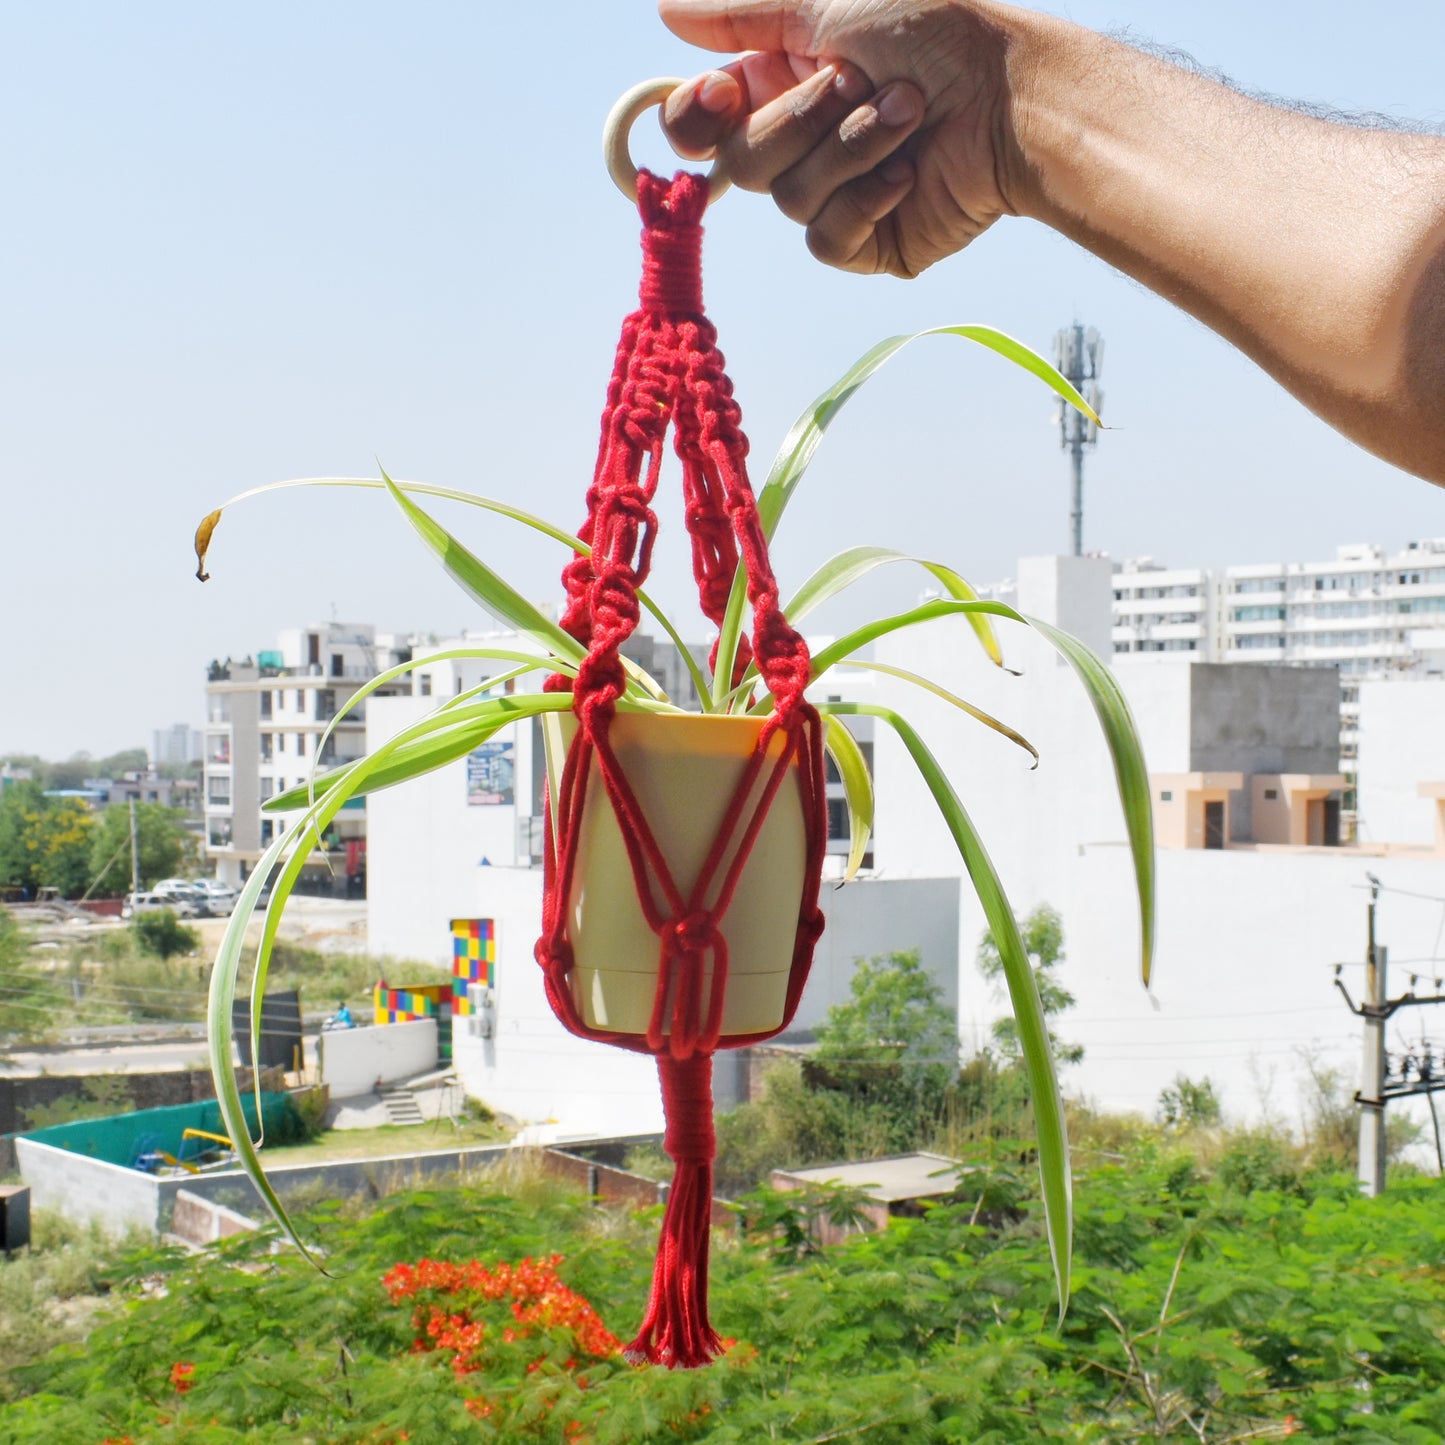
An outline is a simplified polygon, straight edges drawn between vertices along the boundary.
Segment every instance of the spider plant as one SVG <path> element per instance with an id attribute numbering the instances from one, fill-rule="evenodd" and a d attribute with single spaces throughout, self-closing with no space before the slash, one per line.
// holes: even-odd
<path id="1" fill-rule="evenodd" d="M 352 697 L 322 737 L 371 692 L 417 667 L 448 658 L 486 659 L 505 668 L 480 686 L 448 699 L 361 759 L 321 774 L 266 803 L 270 812 L 300 811 L 296 823 L 270 845 L 248 880 L 219 949 L 209 991 L 209 1036 L 218 1098 L 241 1162 L 289 1238 L 306 1252 L 261 1168 L 244 1119 L 232 1054 L 232 1006 L 243 961 L 247 923 L 265 887 L 272 886 L 250 984 L 253 1037 L 257 1036 L 269 960 L 283 909 L 310 850 L 346 801 L 425 774 L 459 758 L 511 723 L 571 707 L 568 694 L 497 691 L 510 680 L 555 672 L 574 675 L 585 650 L 419 505 L 418 497 L 458 501 L 539 531 L 578 553 L 588 549 L 576 536 L 514 506 L 463 491 L 392 479 L 383 472 L 379 479 L 330 477 L 281 482 L 247 491 L 226 504 L 289 486 L 381 488 L 460 587 L 484 610 L 517 633 L 517 646 L 464 647 L 431 654 L 381 673 Z M 1141 927 L 1141 973 L 1148 985 L 1153 941 L 1153 868 L 1150 802 L 1143 758 L 1127 704 L 1109 670 L 1078 639 L 996 601 L 983 600 L 959 573 L 943 563 L 868 545 L 847 549 L 824 564 L 795 591 L 785 610 L 794 624 L 878 567 L 900 563 L 922 568 L 942 595 L 903 612 L 876 618 L 813 655 L 814 681 L 839 664 L 870 667 L 917 684 L 1034 753 L 1030 744 L 1007 725 L 924 677 L 858 658 L 861 651 L 888 633 L 949 616 L 968 626 L 990 662 L 1003 666 L 995 624 L 1001 620 L 1037 629 L 1071 666 L 1090 697 L 1111 753 L 1131 847 Z M 841 719 L 866 714 L 892 728 L 918 768 L 955 842 L 1001 955 L 1034 1106 L 1043 1201 L 1061 1311 L 1069 1293 L 1072 1225 L 1071 1180 L 1063 1110 L 1035 980 L 1008 897 L 962 799 L 916 728 L 895 709 L 863 703 L 823 702 L 827 744 L 845 787 L 852 834 L 844 878 L 852 878 L 864 856 L 873 817 L 872 783 L 860 749 Z M 1097 422 L 1082 396 L 1045 360 L 1005 334 L 984 326 L 958 325 L 887 339 L 871 349 L 805 410 L 789 431 L 757 499 L 767 536 L 774 534 L 833 419 L 882 364 L 917 337 L 939 335 L 972 340 L 1031 373 Z M 767 713 L 773 705 L 754 670 L 733 686 L 734 660 L 743 623 L 746 580 L 739 569 L 721 630 L 714 675 L 708 678 L 692 657 L 673 622 L 644 594 L 642 604 L 680 651 L 708 713 Z M 661 713 L 681 711 L 655 680 L 631 663 L 621 710 Z M 196 539 L 200 577 L 221 508 L 203 520 Z"/>

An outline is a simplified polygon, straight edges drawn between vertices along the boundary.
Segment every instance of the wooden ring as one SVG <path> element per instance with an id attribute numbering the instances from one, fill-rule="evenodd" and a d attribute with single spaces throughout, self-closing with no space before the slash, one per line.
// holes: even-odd
<path id="1" fill-rule="evenodd" d="M 683 81 L 675 77 L 660 77 L 638 83 L 625 92 L 612 107 L 604 124 L 603 139 L 604 158 L 608 171 L 616 185 L 631 202 L 636 203 L 638 170 L 630 155 L 629 138 L 631 127 L 644 111 L 655 105 L 661 105 Z M 721 196 L 731 184 L 719 156 L 708 172 L 710 204 Z"/>

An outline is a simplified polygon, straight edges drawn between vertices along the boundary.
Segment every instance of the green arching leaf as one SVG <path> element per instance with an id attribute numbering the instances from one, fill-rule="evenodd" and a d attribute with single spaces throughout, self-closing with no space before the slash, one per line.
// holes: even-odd
<path id="1" fill-rule="evenodd" d="M 335 729 L 355 708 L 380 687 L 422 667 L 448 660 L 476 660 L 489 659 L 525 662 L 530 665 L 504 676 L 488 680 L 487 687 L 500 685 L 509 677 L 519 676 L 535 668 L 544 667 L 571 673 L 572 665 L 555 658 L 532 657 L 527 654 L 503 649 L 463 648 L 441 651 L 394 666 L 376 675 L 349 697 L 328 722 L 316 746 L 308 776 L 308 783 L 313 784 L 320 775 L 316 771 L 318 763 Z M 460 694 L 460 700 L 468 699 L 483 688 Z M 459 698 L 446 699 L 443 708 L 456 703 Z"/>
<path id="2" fill-rule="evenodd" d="M 590 555 L 590 547 L 574 535 L 523 509 L 463 490 L 410 481 L 395 481 L 390 484 L 403 492 L 429 496 L 473 506 L 518 522 L 558 542 L 580 555 Z M 340 487 L 368 490 L 385 490 L 387 484 L 376 479 L 355 477 L 316 477 L 285 480 L 249 489 L 231 498 L 204 519 L 196 533 L 196 548 L 199 561 L 198 572 L 202 571 L 214 530 L 224 511 L 235 504 L 270 492 L 295 488 Z M 691 675 L 696 691 L 706 707 L 709 690 L 707 682 L 671 619 L 642 588 L 638 588 L 638 600 L 678 648 Z"/>
<path id="3" fill-rule="evenodd" d="M 874 796 L 871 778 L 865 758 L 856 740 L 846 726 L 835 717 L 825 713 L 825 747 L 834 760 L 843 783 L 850 824 L 850 847 L 844 874 L 844 883 L 852 880 L 862 863 L 873 827 L 874 811 Z"/>
<path id="4" fill-rule="evenodd" d="M 253 872 L 228 923 L 212 976 L 208 1011 L 212 1070 L 221 1111 L 241 1164 L 285 1234 L 313 1264 L 318 1263 L 298 1235 L 278 1197 L 266 1179 L 246 1125 L 231 1054 L 233 1039 L 230 1016 L 247 929 L 262 890 L 280 867 L 265 914 L 252 983 L 252 1038 L 259 1037 L 261 1010 L 271 954 L 284 907 L 310 851 L 310 837 L 319 837 L 344 804 L 374 783 L 421 726 L 431 723 L 436 715 L 409 729 L 403 730 L 354 765 L 317 782 L 325 787 L 324 795 L 307 807 L 291 828 L 268 849 Z M 483 706 L 510 711 L 511 718 L 571 707 L 571 698 L 563 693 L 496 699 Z"/>
<path id="5" fill-rule="evenodd" d="M 292 833 L 277 839 L 262 856 L 242 890 L 225 931 L 212 971 L 208 1000 L 208 1038 L 212 1073 L 220 1112 L 239 1163 L 290 1240 L 313 1266 L 326 1272 L 294 1230 L 279 1199 L 261 1167 L 245 1116 L 232 1054 L 234 1045 L 232 1011 L 247 929 L 262 892 L 286 850 L 297 840 Z M 259 1038 L 257 1009 L 252 1001 L 252 1039 Z M 259 1070 L 254 1073 L 259 1122 Z"/>
<path id="6" fill-rule="evenodd" d="M 1097 424 L 1103 425 L 1080 393 L 1050 362 L 1007 334 L 986 326 L 965 324 L 932 328 L 916 333 L 888 338 L 872 347 L 798 417 L 785 438 L 756 501 L 765 536 L 771 541 L 784 511 L 819 447 L 824 433 L 845 404 L 882 365 L 911 342 L 927 336 L 949 335 L 972 341 L 1000 355 L 1040 379 L 1069 404 L 1077 408 Z M 739 565 L 721 631 L 715 678 L 731 679 L 745 594 Z"/>
<path id="7" fill-rule="evenodd" d="M 725 711 L 726 699 L 734 690 L 731 682 L 747 597 L 747 576 L 745 560 L 740 558 L 719 632 L 713 675 L 712 692 L 713 710 Z"/>
<path id="8" fill-rule="evenodd" d="M 578 663 L 585 655 L 585 649 L 488 567 L 428 514 L 409 499 L 383 471 L 382 476 L 385 486 L 412 526 L 442 562 L 447 571 L 470 596 L 492 615 L 561 657 Z"/>
<path id="9" fill-rule="evenodd" d="M 771 539 L 785 509 L 820 444 L 824 432 L 854 393 L 888 360 L 907 345 L 923 337 L 949 335 L 972 341 L 993 351 L 1045 382 L 1051 389 L 1097 424 L 1102 424 L 1085 399 L 1058 370 L 1029 347 L 995 328 L 981 325 L 961 324 L 926 329 L 920 332 L 888 338 L 874 346 L 803 412 L 785 437 L 757 503 L 765 534 Z"/>
<path id="10" fill-rule="evenodd" d="M 876 704 L 829 704 L 831 713 L 878 716 L 894 729 L 915 763 L 957 845 L 1002 959 L 1035 1114 L 1041 1184 L 1047 1230 L 1056 1279 L 1061 1317 L 1066 1309 L 1070 1287 L 1072 1236 L 1072 1186 L 1066 1129 L 1047 1025 L 1034 976 L 1010 903 L 978 833 L 940 765 L 912 726 L 894 711 Z"/>
<path id="11" fill-rule="evenodd" d="M 908 670 L 870 660 L 853 659 L 850 663 L 850 667 L 887 674 L 911 683 L 929 692 L 971 716 L 1032 755 L 1034 768 L 1038 765 L 1040 755 L 1037 749 L 1022 735 L 998 719 L 924 677 Z"/>
<path id="12" fill-rule="evenodd" d="M 850 661 L 857 650 L 884 635 L 942 617 L 955 615 L 984 614 L 1004 617 L 1021 622 L 1026 621 L 1016 610 L 1002 603 L 981 600 L 971 602 L 946 599 L 933 599 L 903 613 L 877 619 L 836 640 L 827 647 L 814 654 L 812 680 L 817 681 L 831 667 L 845 661 Z"/>
<path id="13" fill-rule="evenodd" d="M 385 758 L 380 751 L 327 773 L 316 775 L 306 783 L 276 796 L 263 805 L 263 811 L 281 813 L 308 806 L 314 798 L 322 798 L 355 778 L 359 771 L 365 776 L 348 795 L 364 796 L 434 770 L 462 756 L 511 722 L 544 713 L 571 710 L 573 697 L 566 693 L 537 693 L 490 698 L 459 708 L 435 711 L 389 740 Z M 619 710 L 636 710 L 621 703 Z"/>
<path id="14" fill-rule="evenodd" d="M 879 566 L 899 562 L 916 564 L 930 573 L 955 600 L 978 601 L 978 594 L 960 574 L 942 565 L 882 547 L 858 546 L 836 555 L 823 564 L 797 591 L 784 608 L 785 614 L 793 624 Z M 1003 655 L 992 626 L 985 615 L 970 615 L 969 619 L 986 653 L 996 665 L 1003 666 Z"/>
<path id="15" fill-rule="evenodd" d="M 1023 619 L 1048 639 L 1075 670 L 1086 690 L 1099 720 L 1113 763 L 1133 859 L 1140 914 L 1141 940 L 1141 978 L 1147 988 L 1151 981 L 1155 928 L 1155 880 L 1151 790 L 1138 732 L 1122 690 L 1109 668 L 1082 642 L 1050 624 L 1032 617 Z"/>

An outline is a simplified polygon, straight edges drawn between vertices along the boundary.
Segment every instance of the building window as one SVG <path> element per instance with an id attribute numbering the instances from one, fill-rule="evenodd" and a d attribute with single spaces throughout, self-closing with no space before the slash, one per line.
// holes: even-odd
<path id="1" fill-rule="evenodd" d="M 417 677 L 418 691 L 418 695 L 424 697 L 432 695 L 432 682 L 430 673 L 419 673 Z"/>
<path id="2" fill-rule="evenodd" d="M 295 695 L 295 704 L 298 714 L 305 716 L 305 694 L 304 690 L 298 689 Z"/>
<path id="3" fill-rule="evenodd" d="M 344 674 L 343 654 L 332 653 L 330 661 L 330 675 L 334 678 L 341 678 Z"/>
<path id="4" fill-rule="evenodd" d="M 1161 790 L 1160 795 L 1160 802 L 1172 802 L 1173 798 L 1172 790 Z"/>
<path id="5" fill-rule="evenodd" d="M 304 757 L 306 754 L 306 741 L 305 734 L 296 733 L 296 753 L 298 757 Z"/>
<path id="6" fill-rule="evenodd" d="M 273 711 L 272 704 L 272 694 L 270 690 L 263 690 L 259 696 L 259 715 L 262 720 L 269 720 L 272 716 Z"/>
<path id="7" fill-rule="evenodd" d="M 1278 801 L 1278 790 L 1273 788 L 1266 788 L 1263 792 L 1263 796 L 1266 801 Z"/>
<path id="8" fill-rule="evenodd" d="M 270 761 L 273 756 L 273 735 L 269 733 L 261 733 L 259 737 L 259 748 L 261 761 Z"/>
<path id="9" fill-rule="evenodd" d="M 267 846 L 273 841 L 274 823 L 271 818 L 262 818 L 260 828 L 260 842 L 263 847 Z"/>
<path id="10" fill-rule="evenodd" d="M 264 802 L 270 799 L 274 794 L 276 780 L 270 777 L 260 777 L 259 782 L 259 801 Z"/>

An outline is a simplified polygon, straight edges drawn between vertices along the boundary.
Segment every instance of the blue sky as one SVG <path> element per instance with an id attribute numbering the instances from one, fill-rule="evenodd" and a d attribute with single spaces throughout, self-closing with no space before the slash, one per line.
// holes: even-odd
<path id="1" fill-rule="evenodd" d="M 617 324 L 636 294 L 636 222 L 601 168 L 597 134 L 610 101 L 635 79 L 706 63 L 666 34 L 647 0 L 521 5 L 37 5 L 0 0 L 0 440 L 0 603 L 10 664 L 0 692 L 0 750 L 60 755 L 147 744 L 152 728 L 201 717 L 205 661 L 269 647 L 278 627 L 332 616 L 445 634 L 481 621 L 374 494 L 291 494 L 248 502 L 222 522 L 205 588 L 192 577 L 190 535 L 199 516 L 245 486 L 310 473 L 387 471 L 518 501 L 567 526 L 579 523 Z M 1188 565 L 1328 556 L 1338 542 L 1445 535 L 1445 493 L 1394 471 L 1337 437 L 1204 329 L 1039 226 L 1016 221 L 914 283 L 837 276 L 809 260 L 798 232 L 761 198 L 734 193 L 712 214 L 707 252 L 708 298 L 742 401 L 759 474 L 793 416 L 862 350 L 884 335 L 952 321 L 988 321 L 1047 352 L 1054 329 L 1078 317 L 1105 333 L 1108 434 L 1088 467 L 1086 547 Z M 930 340 L 895 360 L 837 424 L 777 541 L 784 590 L 832 551 L 866 539 L 947 560 L 980 582 L 1011 574 L 1015 557 L 1062 549 L 1067 537 L 1066 469 L 1037 384 L 956 341 Z M 1057 8 L 1072 19 L 1181 47 L 1250 88 L 1442 124 L 1445 11 L 1437 1 L 1186 4 L 1116 0 Z M 468 512 L 445 517 L 538 600 L 557 595 L 558 551 Z M 684 606 L 685 548 L 666 530 L 656 592 Z M 901 577 L 872 584 L 854 608 L 908 603 L 914 583 Z M 640 127 L 635 148 L 642 161 L 670 167 L 661 139 Z"/>

